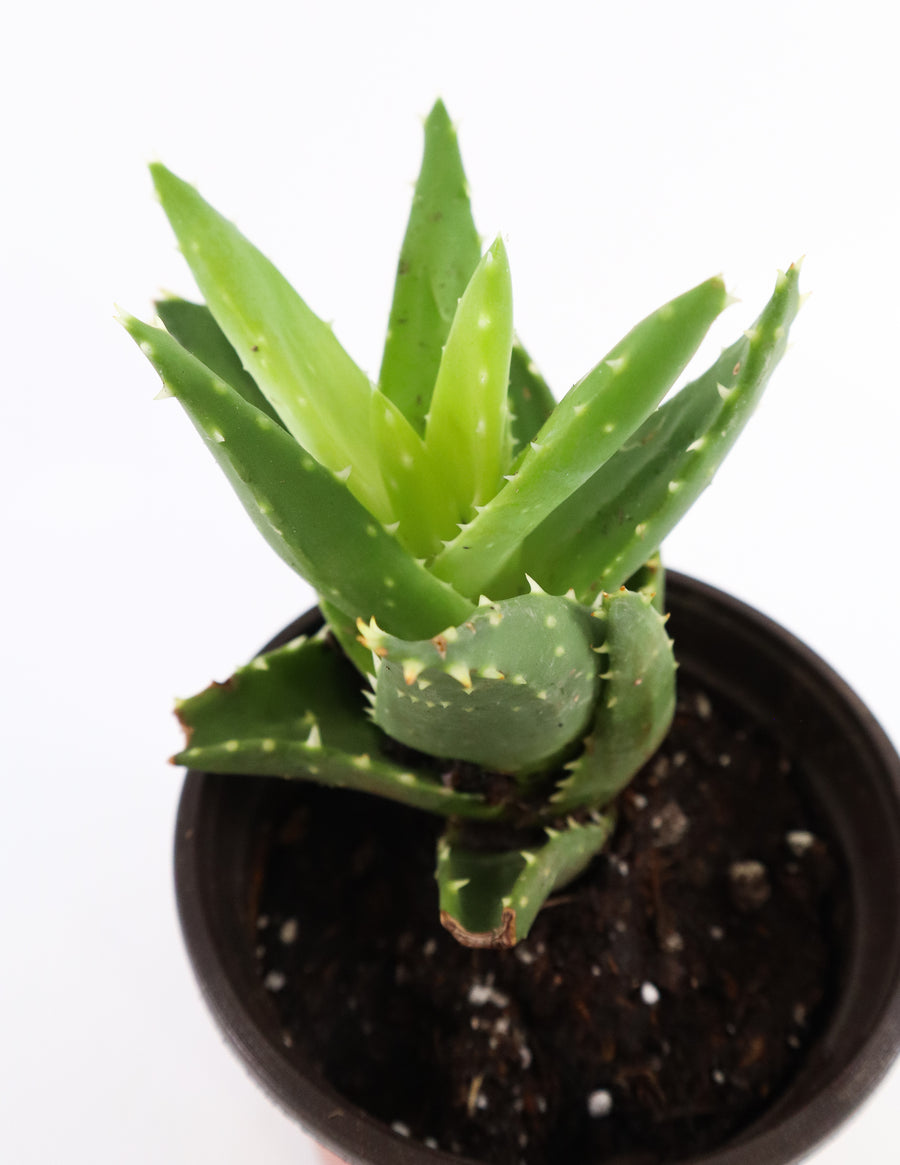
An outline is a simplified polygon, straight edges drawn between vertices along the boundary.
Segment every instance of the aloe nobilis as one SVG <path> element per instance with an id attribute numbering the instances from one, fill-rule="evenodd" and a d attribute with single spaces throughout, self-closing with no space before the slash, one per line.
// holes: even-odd
<path id="1" fill-rule="evenodd" d="M 170 298 L 157 305 L 163 329 L 126 317 L 123 322 L 193 422 L 268 542 L 317 591 L 326 623 L 321 634 L 260 655 L 230 679 L 178 704 L 188 744 L 174 760 L 204 771 L 301 778 L 393 798 L 447 818 L 436 860 L 442 921 L 457 938 L 471 945 L 507 946 L 524 937 L 542 903 L 601 851 L 614 827 L 615 797 L 663 740 L 674 709 L 675 663 L 665 624 L 659 544 L 708 483 L 746 421 L 782 352 L 799 303 L 796 266 L 779 275 L 773 295 L 752 327 L 703 375 L 668 395 L 728 299 L 722 279 L 711 278 L 646 317 L 557 403 L 513 332 L 509 263 L 501 239 L 481 253 L 454 131 L 440 101 L 426 120 L 424 158 L 401 254 L 379 382 L 374 384 L 270 262 L 188 185 L 159 164 L 152 167 L 156 189 L 206 304 Z"/>

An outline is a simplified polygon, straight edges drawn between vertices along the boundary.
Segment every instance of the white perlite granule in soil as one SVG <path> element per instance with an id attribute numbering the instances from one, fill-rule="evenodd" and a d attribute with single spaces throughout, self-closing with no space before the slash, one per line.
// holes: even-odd
<path id="1" fill-rule="evenodd" d="M 611 1113 L 613 1106 L 613 1101 L 611 1093 L 603 1088 L 590 1093 L 587 1099 L 587 1106 L 589 1115 L 593 1118 L 601 1118 L 607 1116 Z"/>
<path id="2" fill-rule="evenodd" d="M 642 986 L 640 991 L 643 1002 L 649 1006 L 654 1006 L 660 1001 L 660 993 L 658 988 L 653 984 L 649 982 L 645 982 Z"/>
<path id="3" fill-rule="evenodd" d="M 285 921 L 280 928 L 279 935 L 280 941 L 285 945 L 291 945 L 296 941 L 298 934 L 298 925 L 296 919 L 291 918 Z"/>

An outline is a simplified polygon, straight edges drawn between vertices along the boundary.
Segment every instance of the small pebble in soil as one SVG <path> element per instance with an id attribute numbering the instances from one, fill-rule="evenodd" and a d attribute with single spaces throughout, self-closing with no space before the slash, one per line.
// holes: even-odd
<path id="1" fill-rule="evenodd" d="M 786 837 L 787 843 L 789 847 L 795 856 L 800 857 L 804 855 L 815 843 L 815 837 L 811 832 L 804 830 L 795 830 L 788 833 Z"/>
<path id="2" fill-rule="evenodd" d="M 683 839 L 689 827 L 689 820 L 676 802 L 670 801 L 663 806 L 660 812 L 652 817 L 650 824 L 654 834 L 653 844 L 660 848 L 675 846 Z"/>
<path id="3" fill-rule="evenodd" d="M 281 942 L 286 945 L 290 945 L 296 941 L 298 934 L 298 924 L 296 919 L 290 918 L 283 923 L 279 931 L 279 937 Z"/>
<path id="4" fill-rule="evenodd" d="M 662 755 L 656 759 L 653 763 L 651 771 L 651 779 L 654 788 L 669 775 L 670 764 L 668 756 Z"/>
<path id="5" fill-rule="evenodd" d="M 390 1125 L 393 1131 L 400 1136 L 408 1138 L 411 1134 L 410 1128 L 404 1123 L 400 1121 L 395 1121 Z"/>
<path id="6" fill-rule="evenodd" d="M 659 1003 L 660 997 L 659 989 L 652 982 L 644 982 L 641 987 L 640 992 L 642 1000 L 647 1006 L 654 1006 Z"/>
<path id="7" fill-rule="evenodd" d="M 499 1008 L 506 1008 L 510 1002 L 508 995 L 496 990 L 490 982 L 482 983 L 474 982 L 470 988 L 468 995 L 468 1002 L 474 1006 L 482 1006 L 489 1003 Z"/>
<path id="8" fill-rule="evenodd" d="M 265 975 L 264 983 L 264 987 L 271 992 L 278 992 L 282 990 L 286 984 L 286 976 L 282 971 L 276 970 L 272 970 Z"/>
<path id="9" fill-rule="evenodd" d="M 602 1089 L 598 1089 L 591 1093 L 587 1099 L 588 1114 L 594 1119 L 606 1117 L 612 1112 L 613 1106 L 613 1098 L 609 1091 Z"/>
<path id="10" fill-rule="evenodd" d="M 771 895 L 771 886 L 766 868 L 762 862 L 756 860 L 734 861 L 728 869 L 731 900 L 736 908 L 744 912 L 751 912 L 759 909 L 768 902 Z"/>

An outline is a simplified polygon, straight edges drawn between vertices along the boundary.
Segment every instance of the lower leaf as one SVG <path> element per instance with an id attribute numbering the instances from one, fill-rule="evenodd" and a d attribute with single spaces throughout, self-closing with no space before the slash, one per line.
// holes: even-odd
<path id="1" fill-rule="evenodd" d="M 438 882 L 441 923 L 463 945 L 478 948 L 509 948 L 526 937 L 539 911 L 551 894 L 577 877 L 605 846 L 616 824 L 612 814 L 596 815 L 584 825 L 570 819 L 564 830 L 546 829 L 547 842 L 529 849 L 488 852 L 466 848 L 458 842 L 458 832 L 452 828 L 439 840 L 436 876 Z"/>
<path id="2" fill-rule="evenodd" d="M 187 736 L 187 747 L 172 760 L 202 771 L 308 779 L 327 785 L 372 793 L 435 813 L 489 819 L 502 811 L 477 794 L 460 792 L 442 783 L 436 771 L 397 762 L 387 750 L 385 737 L 368 717 L 358 675 L 330 644 L 320 639 L 300 639 L 254 659 L 224 683 L 215 684 L 176 707 Z"/>

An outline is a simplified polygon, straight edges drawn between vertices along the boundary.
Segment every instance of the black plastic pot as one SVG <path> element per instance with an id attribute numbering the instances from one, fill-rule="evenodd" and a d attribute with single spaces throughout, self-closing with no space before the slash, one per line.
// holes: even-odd
<path id="1" fill-rule="evenodd" d="M 811 794 L 841 849 L 850 884 L 851 921 L 839 995 L 831 1018 L 790 1087 L 759 1120 L 728 1145 L 697 1160 L 705 1165 L 792 1165 L 807 1155 L 857 1108 L 883 1076 L 900 1047 L 900 759 L 868 710 L 823 661 L 776 624 L 738 601 L 694 580 L 672 573 L 667 577 L 671 622 L 681 668 L 767 725 L 789 754 L 802 759 Z M 183 932 L 199 983 L 215 1018 L 261 1085 L 314 1137 L 352 1165 L 462 1165 L 462 1159 L 410 1143 L 348 1103 L 288 1055 L 281 1040 L 281 1027 L 254 960 L 257 884 L 252 875 L 256 845 L 254 825 L 267 783 L 262 780 L 188 773 L 178 813 L 175 849 L 176 890 Z M 270 647 L 316 626 L 317 613 L 310 612 L 280 634 Z"/>

